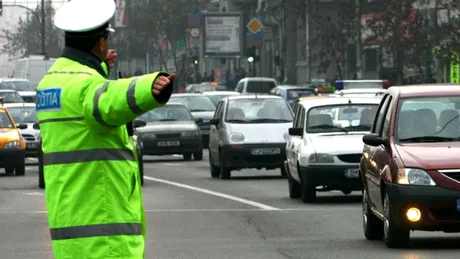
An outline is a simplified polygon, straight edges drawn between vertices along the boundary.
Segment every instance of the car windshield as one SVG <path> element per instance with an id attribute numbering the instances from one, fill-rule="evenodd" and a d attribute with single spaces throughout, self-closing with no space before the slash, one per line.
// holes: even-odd
<path id="1" fill-rule="evenodd" d="M 412 98 L 406 98 L 401 100 L 397 117 L 396 128 L 395 134 L 397 139 L 402 142 L 433 142 L 460 141 L 460 122 L 459 118 L 460 102 L 460 96 L 452 96 L 448 97 L 434 97 Z"/>
<path id="2" fill-rule="evenodd" d="M 231 96 L 230 94 L 222 94 L 220 95 L 208 95 L 209 99 L 217 106 L 218 102 L 222 99 L 226 97 Z"/>
<path id="3" fill-rule="evenodd" d="M 306 132 L 309 133 L 342 132 L 363 131 L 370 131 L 375 117 L 378 104 L 341 104 L 337 105 L 320 106 L 312 108 L 308 111 Z"/>
<path id="4" fill-rule="evenodd" d="M 0 97 L 4 98 L 3 99 L 3 103 L 23 103 L 24 101 L 22 97 L 16 92 L 1 92 L 0 90 Z"/>
<path id="5" fill-rule="evenodd" d="M 9 107 L 8 109 L 11 115 L 16 123 L 33 123 L 38 122 L 38 120 L 35 107 Z"/>
<path id="6" fill-rule="evenodd" d="M 212 112 L 215 111 L 215 107 L 216 107 L 213 103 L 208 97 L 200 95 L 195 95 L 197 96 L 174 96 L 170 98 L 170 102 L 176 102 L 184 104 L 191 112 L 204 112 L 208 111 Z"/>
<path id="7" fill-rule="evenodd" d="M 12 122 L 8 115 L 4 110 L 0 110 L 0 128 L 12 128 L 14 127 Z"/>
<path id="8" fill-rule="evenodd" d="M 139 119 L 144 121 L 147 122 L 170 121 L 189 121 L 193 120 L 191 115 L 185 106 L 173 105 L 165 105 L 167 106 L 160 107 L 150 111 L 140 116 L 139 115 Z"/>
<path id="9" fill-rule="evenodd" d="M 4 82 L 0 83 L 0 89 L 10 90 L 21 91 L 35 91 L 32 84 L 30 82 L 26 81 L 7 81 L 9 82 Z"/>
<path id="10" fill-rule="evenodd" d="M 246 99 L 238 99 L 229 101 L 226 114 L 225 121 L 231 123 L 285 123 L 293 121 L 293 116 L 290 109 L 284 100 L 271 98 L 250 98 Z"/>
<path id="11" fill-rule="evenodd" d="M 295 100 L 301 97 L 308 96 L 313 96 L 315 95 L 315 91 L 311 89 L 289 89 L 288 91 L 287 89 L 287 94 L 288 100 Z"/>
<path id="12" fill-rule="evenodd" d="M 269 93 L 272 89 L 276 87 L 276 86 L 275 82 L 269 81 L 257 81 L 249 80 L 247 83 L 247 88 L 246 92 L 249 93 Z"/>
<path id="13" fill-rule="evenodd" d="M 210 84 L 199 84 L 201 85 L 197 85 L 192 88 L 194 92 L 195 91 L 204 92 L 216 91 L 216 88 Z"/>

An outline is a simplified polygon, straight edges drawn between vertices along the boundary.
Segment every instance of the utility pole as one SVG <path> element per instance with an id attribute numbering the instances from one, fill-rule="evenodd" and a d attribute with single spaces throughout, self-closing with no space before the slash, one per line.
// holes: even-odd
<path id="1" fill-rule="evenodd" d="M 44 54 L 45 58 L 47 57 L 46 48 L 46 39 L 45 35 L 46 31 L 45 30 L 46 26 L 45 15 L 45 0 L 41 0 L 41 24 L 41 51 L 43 56 Z"/>
<path id="2" fill-rule="evenodd" d="M 361 0 L 355 0 L 355 9 L 356 29 L 356 79 L 359 79 L 358 80 L 362 78 L 362 56 L 361 35 Z"/>

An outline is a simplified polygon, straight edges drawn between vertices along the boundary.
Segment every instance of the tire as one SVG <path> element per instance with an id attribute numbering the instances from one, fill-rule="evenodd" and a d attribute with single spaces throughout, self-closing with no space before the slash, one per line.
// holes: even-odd
<path id="1" fill-rule="evenodd" d="M 5 166 L 5 173 L 8 175 L 13 175 L 14 173 L 14 168 L 15 170 L 14 166 Z"/>
<path id="2" fill-rule="evenodd" d="M 24 176 L 25 174 L 25 161 L 22 161 L 15 165 L 14 169 L 15 171 L 15 175 L 18 176 Z"/>
<path id="3" fill-rule="evenodd" d="M 231 177 L 231 171 L 230 169 L 225 167 L 223 154 L 221 153 L 219 154 L 220 164 L 220 175 L 221 179 L 226 180 L 230 179 Z"/>
<path id="4" fill-rule="evenodd" d="M 220 175 L 220 168 L 214 165 L 212 161 L 211 152 L 209 152 L 209 157 L 210 173 L 212 178 L 218 178 Z"/>
<path id="5" fill-rule="evenodd" d="M 192 158 L 192 153 L 185 153 L 184 152 L 183 157 L 185 161 L 190 161 Z"/>
<path id="6" fill-rule="evenodd" d="M 143 157 L 140 153 L 138 158 L 139 160 L 138 165 L 139 163 L 139 173 L 141 186 L 145 185 L 144 184 L 144 172 Z"/>
<path id="7" fill-rule="evenodd" d="M 38 185 L 40 189 L 45 189 L 45 185 L 44 170 L 43 159 L 41 151 L 41 149 L 39 149 L 38 156 Z"/>
<path id="8" fill-rule="evenodd" d="M 342 192 L 344 195 L 348 195 L 351 194 L 352 191 L 349 189 L 344 189 L 346 190 L 342 190 Z"/>
<path id="9" fill-rule="evenodd" d="M 301 200 L 305 203 L 314 203 L 316 200 L 316 186 L 309 184 L 308 183 L 302 176 L 301 179 Z"/>
<path id="10" fill-rule="evenodd" d="M 284 166 L 280 168 L 281 174 L 282 177 L 286 177 L 287 176 L 286 169 L 285 170 Z"/>
<path id="11" fill-rule="evenodd" d="M 368 197 L 367 191 L 364 191 L 363 194 L 362 208 L 362 212 L 363 228 L 364 236 L 365 236 L 367 240 L 380 240 L 383 238 L 384 234 L 384 229 L 383 222 L 379 218 L 374 215 L 370 207 Z"/>
<path id="12" fill-rule="evenodd" d="M 193 152 L 193 156 L 194 160 L 198 161 L 202 161 L 203 159 L 203 151 L 201 148 L 201 150 L 194 153 Z"/>
<path id="13" fill-rule="evenodd" d="M 289 197 L 292 199 L 297 199 L 301 197 L 301 185 L 293 179 L 289 172 L 287 174 L 289 189 Z"/>
<path id="14" fill-rule="evenodd" d="M 385 219 L 384 226 L 384 239 L 383 237 L 385 243 L 388 248 L 404 248 L 408 247 L 410 240 L 410 230 L 402 227 L 398 226 L 395 222 L 392 215 L 393 211 L 391 202 L 387 193 L 385 193 L 384 202 L 384 215 Z"/>

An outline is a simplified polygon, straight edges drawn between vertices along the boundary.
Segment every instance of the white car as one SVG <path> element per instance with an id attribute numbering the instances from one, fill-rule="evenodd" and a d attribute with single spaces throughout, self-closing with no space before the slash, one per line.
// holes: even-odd
<path id="1" fill-rule="evenodd" d="M 36 90 L 29 80 L 25 79 L 15 78 L 0 78 L 0 89 L 3 90 L 13 90 L 18 92 L 20 96 L 24 99 L 25 102 L 35 102 Z"/>
<path id="2" fill-rule="evenodd" d="M 240 93 L 233 91 L 214 91 L 210 92 L 204 92 L 201 94 L 206 95 L 217 107 L 218 102 L 222 99 L 226 97 L 231 96 L 240 95 Z"/>
<path id="3" fill-rule="evenodd" d="M 289 136 L 287 136 L 286 157 L 285 165 L 288 177 L 290 198 L 300 198 L 307 203 L 315 201 L 316 197 L 317 187 L 322 186 L 322 191 L 339 190 L 346 194 L 362 189 L 362 182 L 360 178 L 359 165 L 362 154 L 363 146 L 362 137 L 371 129 L 380 100 L 379 98 L 353 98 L 338 97 L 334 98 L 328 98 L 312 99 L 298 103 L 293 127 L 289 129 Z"/>
<path id="4" fill-rule="evenodd" d="M 0 98 L 3 105 L 5 104 L 12 103 L 25 103 L 25 101 L 22 97 L 17 91 L 13 90 L 4 90 L 0 89 Z"/>
<path id="5" fill-rule="evenodd" d="M 40 130 L 33 127 L 38 121 L 35 104 L 33 103 L 8 103 L 3 106 L 8 109 L 14 120 L 16 124 L 26 124 L 28 128 L 24 129 L 19 129 L 22 136 L 26 141 L 26 156 L 31 157 L 37 157 L 38 147 L 40 140 Z"/>
<path id="6" fill-rule="evenodd" d="M 382 97 L 386 90 L 385 89 L 371 88 L 359 88 L 355 89 L 350 89 L 338 90 L 333 94 L 329 96 L 333 97 L 379 97 L 380 95 L 380 99 Z"/>

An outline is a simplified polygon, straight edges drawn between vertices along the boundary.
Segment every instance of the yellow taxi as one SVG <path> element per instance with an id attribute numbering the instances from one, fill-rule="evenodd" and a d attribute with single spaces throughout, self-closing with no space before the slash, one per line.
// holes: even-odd
<path id="1" fill-rule="evenodd" d="M 26 142 L 18 130 L 27 128 L 27 125 L 25 124 L 16 125 L 11 115 L 5 107 L 0 107 L 0 167 L 5 169 L 5 172 L 10 175 L 14 173 L 19 176 L 25 175 L 25 156 Z M 2 101 L 0 98 L 0 102 Z"/>

